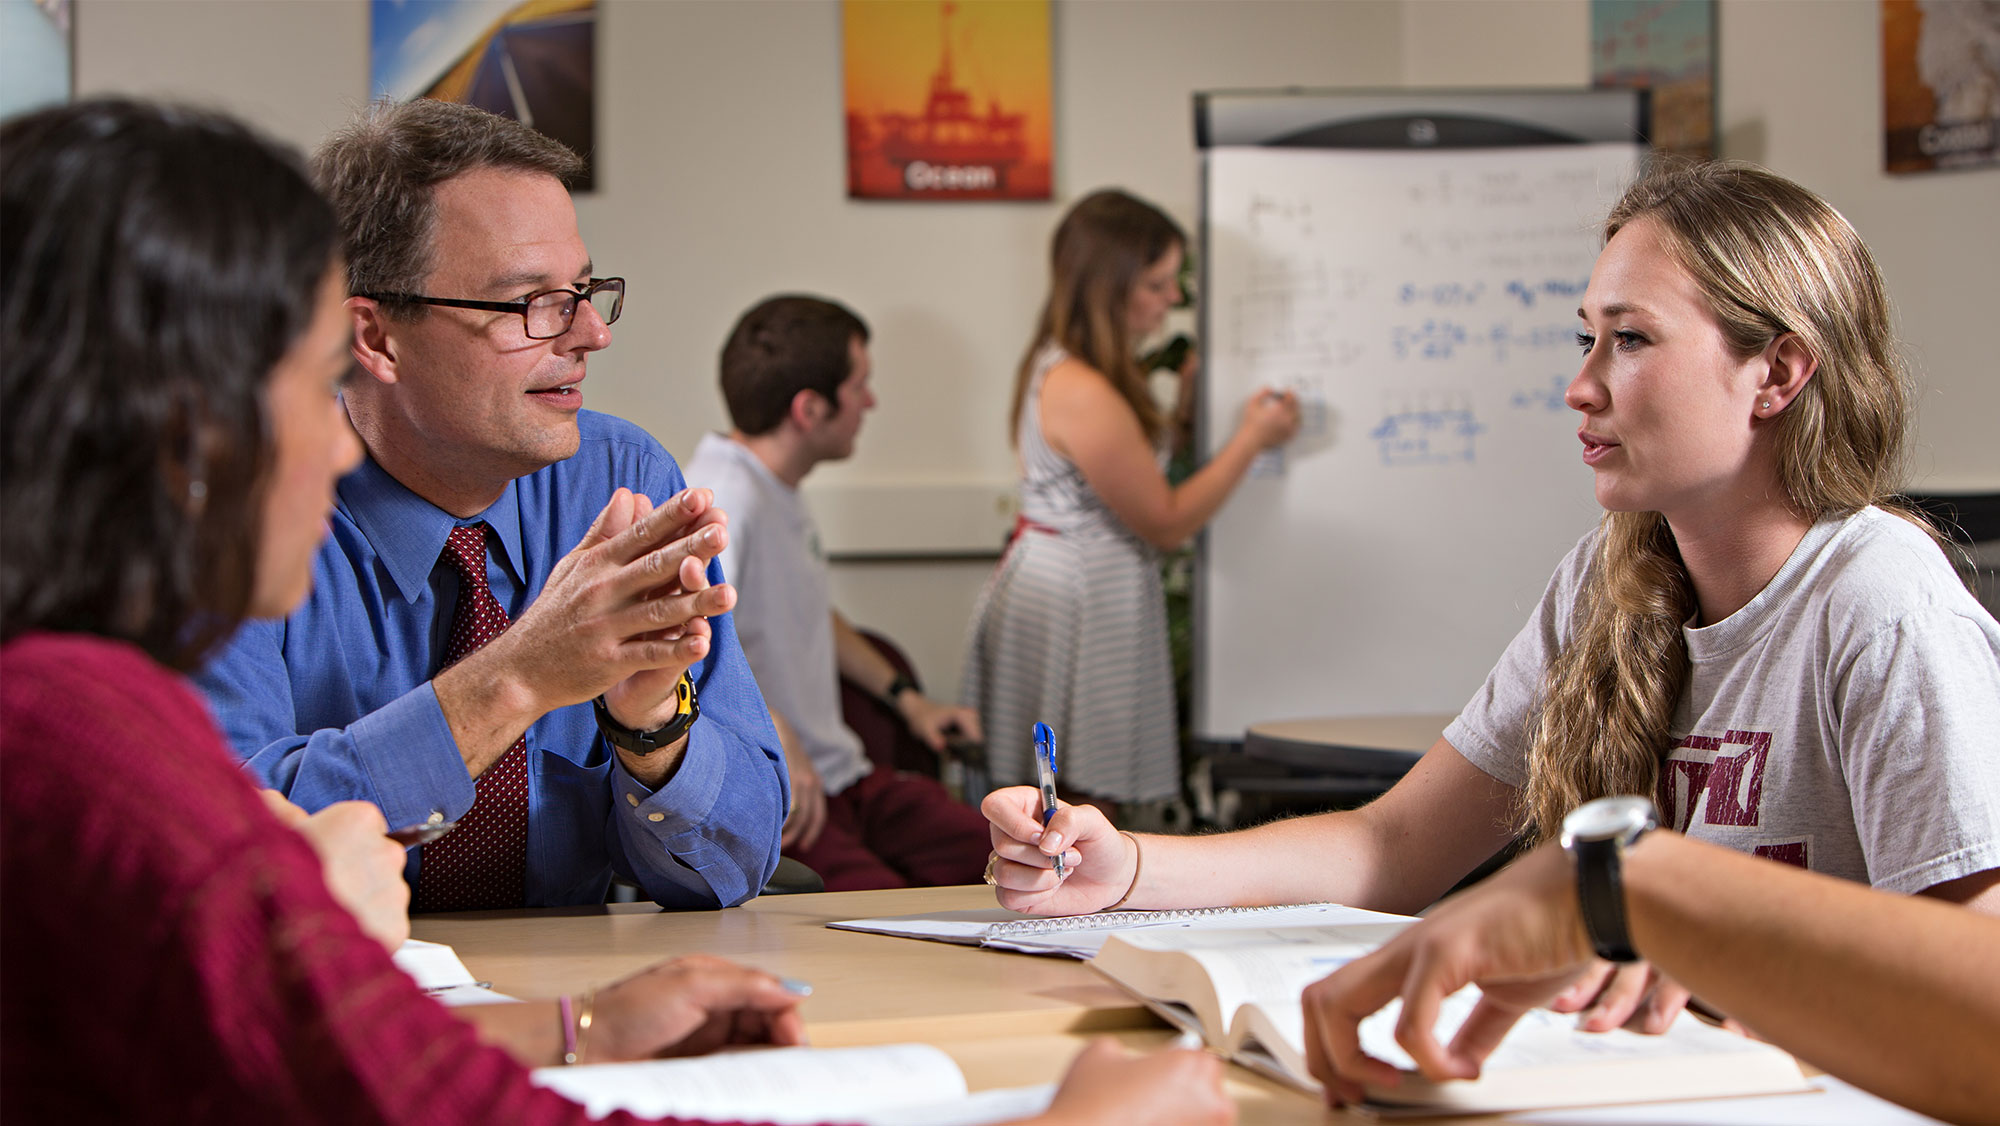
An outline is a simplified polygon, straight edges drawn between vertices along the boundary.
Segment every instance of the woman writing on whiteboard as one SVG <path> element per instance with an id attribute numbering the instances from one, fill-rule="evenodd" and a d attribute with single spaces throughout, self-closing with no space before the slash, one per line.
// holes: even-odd
<path id="1" fill-rule="evenodd" d="M 1062 783 L 1071 790 L 1108 802 L 1154 802 L 1180 794 L 1178 733 L 1159 556 L 1191 538 L 1221 507 L 1259 453 L 1289 440 L 1299 425 L 1298 405 L 1289 393 L 1262 392 L 1249 400 L 1236 431 L 1209 462 L 1178 486 L 1169 484 L 1160 464 L 1167 425 L 1135 360 L 1138 343 L 1157 331 L 1182 294 L 1178 282 L 1187 238 L 1163 212 L 1123 192 L 1105 189 L 1083 198 L 1065 216 L 1053 237 L 1051 288 L 1017 375 L 1011 422 L 1021 470 L 1021 516 L 1015 535 L 976 607 L 965 677 L 967 702 L 980 710 L 993 781 L 1004 785 L 1033 781 L 1032 726 L 1045 721 L 1062 739 Z"/>
<path id="2" fill-rule="evenodd" d="M 0 383 L 7 403 L 0 429 L 0 884 L 6 888 L 0 998 L 0 1118 L 10 1122 L 587 1123 L 585 1109 L 531 1084 L 526 1066 L 695 1054 L 733 1043 L 801 1043 L 800 994 L 769 974 L 707 956 L 673 959 L 578 998 L 445 1010 L 393 964 L 389 954 L 409 933 L 403 851 L 372 804 L 341 802 L 309 816 L 249 782 L 184 675 L 248 616 L 282 617 L 306 596 L 338 480 L 362 455 L 338 392 L 354 360 L 338 225 L 292 156 L 225 118 L 122 101 L 84 102 L 11 119 L 0 130 Z M 1227 1121 L 1217 1062 L 1187 1051 L 1132 1058 L 1105 1043 L 1086 1049 L 1040 1122 L 1053 1126 L 1136 1115 L 1157 1123 Z"/>
<path id="3" fill-rule="evenodd" d="M 989 794 L 1001 903 L 1040 913 L 1323 900 L 1404 912 L 1421 909 L 1517 834 L 1550 840 L 1583 802 L 1616 793 L 1654 795 L 1664 823 L 1693 837 L 1894 892 L 1925 894 L 2000 915 L 2000 627 L 1961 584 L 1927 526 L 1896 504 L 1909 394 L 1889 337 L 1887 297 L 1865 245 L 1835 209 L 1797 185 L 1751 165 L 1711 164 L 1658 171 L 1632 187 L 1613 211 L 1579 314 L 1583 362 L 1566 395 L 1605 516 L 1560 565 L 1540 604 L 1468 705 L 1408 776 L 1373 805 L 1208 838 L 1132 837 L 1087 808 L 1060 812 L 1041 834 L 1032 790 Z M 1614 1028 L 1636 1011 L 1656 1031 L 1675 1016 L 1687 992 L 1602 966 L 1558 1001 L 1588 1011 L 1585 1027 Z M 1067 852 L 1065 879 L 1049 869 L 1056 852 Z"/>

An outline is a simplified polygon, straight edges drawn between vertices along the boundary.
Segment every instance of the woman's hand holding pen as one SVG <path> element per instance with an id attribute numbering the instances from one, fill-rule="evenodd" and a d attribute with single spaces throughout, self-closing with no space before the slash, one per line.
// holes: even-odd
<path id="1" fill-rule="evenodd" d="M 1044 829 L 1041 818 L 1041 795 L 1035 787 L 1019 786 L 996 790 L 985 797 L 980 809 L 988 819 L 995 858 L 989 868 L 999 903 L 1010 910 L 1049 915 L 1080 914 L 1101 910 L 1122 898 L 1131 885 L 1137 859 L 1130 841 L 1118 832 L 1096 807 L 1062 804 Z M 1053 857 L 1062 854 L 1066 873 L 1059 878 L 1053 870 Z"/>
<path id="2" fill-rule="evenodd" d="M 319 857 L 326 885 L 333 898 L 353 915 L 363 931 L 392 952 L 409 937 L 409 886 L 403 877 L 406 850 L 386 835 L 387 825 L 380 810 L 369 802 L 353 801 L 335 803 L 311 815 L 274 790 L 258 791 L 267 808 L 282 822 L 300 833 Z"/>

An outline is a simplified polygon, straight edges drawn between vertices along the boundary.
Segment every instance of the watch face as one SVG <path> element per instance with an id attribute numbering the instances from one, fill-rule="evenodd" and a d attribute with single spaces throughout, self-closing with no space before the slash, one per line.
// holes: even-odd
<path id="1" fill-rule="evenodd" d="M 1656 820 L 1652 803 L 1645 798 L 1621 796 L 1596 799 L 1581 806 L 1565 818 L 1562 835 L 1565 846 L 1576 840 L 1610 840 L 1634 836 Z"/>

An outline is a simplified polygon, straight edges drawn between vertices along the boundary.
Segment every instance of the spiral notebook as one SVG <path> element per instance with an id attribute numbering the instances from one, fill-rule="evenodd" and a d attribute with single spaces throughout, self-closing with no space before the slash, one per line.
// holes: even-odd
<path id="1" fill-rule="evenodd" d="M 1384 937 L 1394 928 L 1415 921 L 1413 917 L 1364 910 L 1333 903 L 1247 907 L 1219 907 L 1154 911 L 1119 911 L 1073 916 L 1029 916 L 997 908 L 935 912 L 911 915 L 830 922 L 832 928 L 1021 952 L 1091 959 L 1111 935 L 1145 929 L 1168 928 L 1215 930 L 1366 925 L 1386 925 Z"/>

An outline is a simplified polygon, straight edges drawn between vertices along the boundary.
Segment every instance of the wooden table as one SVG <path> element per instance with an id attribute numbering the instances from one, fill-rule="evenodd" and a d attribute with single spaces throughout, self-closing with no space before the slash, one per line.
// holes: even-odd
<path id="1" fill-rule="evenodd" d="M 475 976 L 518 998 L 540 999 L 606 984 L 677 953 L 710 952 L 811 983 L 815 992 L 802 1006 L 812 1044 L 825 1047 L 913 1042 L 934 1043 L 958 1062 L 973 1090 L 1055 1081 L 1090 1037 L 1108 1034 L 1135 1050 L 1157 1050 L 1173 1042 L 1175 1034 L 1141 1005 L 1076 961 L 828 929 L 827 921 L 993 906 L 988 888 L 972 886 L 764 897 L 738 908 L 709 912 L 665 912 L 650 904 L 421 915 L 412 918 L 413 937 L 451 945 Z M 1299 1092 L 1232 1066 L 1227 1087 L 1243 1112 L 1242 1122 L 1269 1126 L 1346 1121 Z"/>
<path id="2" fill-rule="evenodd" d="M 1173 1042 L 1174 1033 L 1131 998 L 1074 960 L 827 929 L 827 921 L 993 906 L 987 887 L 969 887 L 767 896 L 740 907 L 710 912 L 665 912 L 650 904 L 617 904 L 580 908 L 419 915 L 412 919 L 413 937 L 451 945 L 474 975 L 521 999 L 543 999 L 613 982 L 659 960 L 695 951 L 716 954 L 811 983 L 815 991 L 801 1006 L 812 1043 L 827 1047 L 915 1042 L 932 1043 L 956 1059 L 973 1091 L 1056 1081 L 1090 1037 L 1107 1034 L 1136 1050 L 1155 1050 Z M 1328 1110 L 1314 1098 L 1232 1065 L 1225 1081 L 1245 1126 L 1379 1122 L 1373 1118 Z M 1517 1120 L 1504 1116 L 1426 1118 L 1425 1123 L 1501 1126 Z"/>
<path id="3" fill-rule="evenodd" d="M 1131 997 L 1070 959 L 1000 953 L 947 944 L 827 929 L 827 921 L 994 906 L 991 893 L 983 886 L 761 897 L 737 909 L 668 913 L 649 903 L 579 908 L 442 914 L 413 917 L 413 937 L 452 945 L 474 975 L 501 992 L 526 999 L 548 998 L 612 982 L 677 953 L 713 953 L 812 984 L 815 993 L 801 1007 L 814 1043 L 827 1046 L 1157 1028 L 1159 1023 Z"/>

